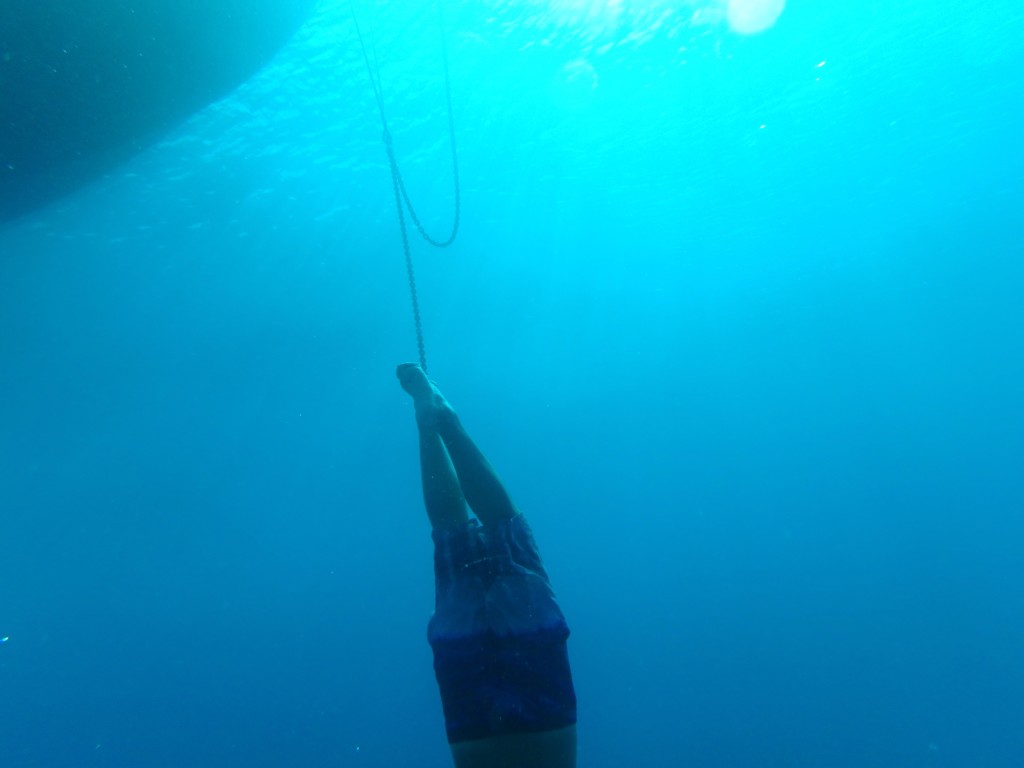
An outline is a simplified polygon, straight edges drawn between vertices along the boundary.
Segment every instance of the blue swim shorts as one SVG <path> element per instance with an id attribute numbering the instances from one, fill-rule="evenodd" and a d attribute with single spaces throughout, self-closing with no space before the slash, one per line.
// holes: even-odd
<path id="1" fill-rule="evenodd" d="M 566 648 L 569 629 L 556 601 L 530 529 L 522 514 L 484 527 L 474 520 L 462 527 L 434 532 L 435 554 L 436 607 L 427 628 L 450 744 L 505 734 L 548 731 L 576 723 L 576 701 Z"/>

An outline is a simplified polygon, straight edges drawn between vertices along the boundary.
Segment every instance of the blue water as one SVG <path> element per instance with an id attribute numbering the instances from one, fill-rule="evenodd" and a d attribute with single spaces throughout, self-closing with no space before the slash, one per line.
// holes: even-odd
<path id="1" fill-rule="evenodd" d="M 486 1 L 448 4 L 446 20 L 462 187 L 462 233 L 447 252 L 414 243 L 430 369 L 531 520 L 573 633 L 569 645 L 580 702 L 580 768 L 700 766 L 704 768 L 1018 768 L 1024 764 L 1024 302 L 1023 11 L 1018 3 L 790 1 L 771 29 L 739 35 L 715 2 Z M 433 603 L 429 531 L 421 506 L 412 409 L 393 378 L 393 365 L 417 354 L 381 127 L 347 2 L 327 2 L 261 74 L 101 181 L 0 231 L 0 638 L 0 765 L 5 767 L 220 768 L 279 766 L 437 767 L 450 765 L 424 628 Z M 378 63 L 395 144 L 411 195 L 435 235 L 451 227 L 452 193 L 438 22 L 432 1 L 354 3 Z"/>

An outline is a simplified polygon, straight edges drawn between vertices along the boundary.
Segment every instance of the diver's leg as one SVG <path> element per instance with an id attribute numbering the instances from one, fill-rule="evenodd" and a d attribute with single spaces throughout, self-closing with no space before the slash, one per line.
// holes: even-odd
<path id="1" fill-rule="evenodd" d="M 438 419 L 438 430 L 457 473 L 463 493 L 470 507 L 484 525 L 490 525 L 515 516 L 518 512 L 495 470 L 465 430 L 455 412 L 449 409 Z"/>
<path id="2" fill-rule="evenodd" d="M 458 478 L 462 493 L 470 507 L 485 526 L 515 516 L 518 512 L 493 468 L 462 426 L 459 417 L 417 364 L 404 364 L 398 368 L 398 376 L 403 386 L 413 397 L 422 431 L 425 426 L 433 428 L 442 440 Z"/>
<path id="3" fill-rule="evenodd" d="M 464 525 L 469 519 L 465 499 L 451 461 L 440 437 L 436 431 L 420 427 L 420 449 L 422 484 L 425 506 L 432 528 L 436 530 Z"/>
<path id="4" fill-rule="evenodd" d="M 422 485 L 425 506 L 432 528 L 438 530 L 464 525 L 468 520 L 466 501 L 453 465 L 441 437 L 436 428 L 436 420 L 432 418 L 428 408 L 422 404 L 422 393 L 416 386 L 418 382 L 407 374 L 403 377 L 403 367 L 399 367 L 398 375 L 404 389 L 413 396 L 416 409 L 419 437 Z"/>

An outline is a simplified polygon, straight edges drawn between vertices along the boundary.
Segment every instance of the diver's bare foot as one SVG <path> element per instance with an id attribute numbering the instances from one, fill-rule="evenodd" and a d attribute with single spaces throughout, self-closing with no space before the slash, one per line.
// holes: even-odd
<path id="1" fill-rule="evenodd" d="M 413 363 L 405 363 L 399 365 L 396 370 L 396 374 L 403 389 L 412 396 L 418 422 L 423 426 L 436 426 L 440 417 L 451 410 L 450 406 L 434 383 L 430 381 L 420 365 Z"/>

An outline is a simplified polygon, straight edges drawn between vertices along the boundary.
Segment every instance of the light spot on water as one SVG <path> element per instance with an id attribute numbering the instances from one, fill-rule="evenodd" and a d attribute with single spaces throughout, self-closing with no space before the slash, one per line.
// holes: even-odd
<path id="1" fill-rule="evenodd" d="M 728 0 L 727 11 L 726 15 L 730 26 L 734 31 L 743 34 L 757 34 L 770 28 L 775 24 L 785 7 L 785 0 Z"/>

